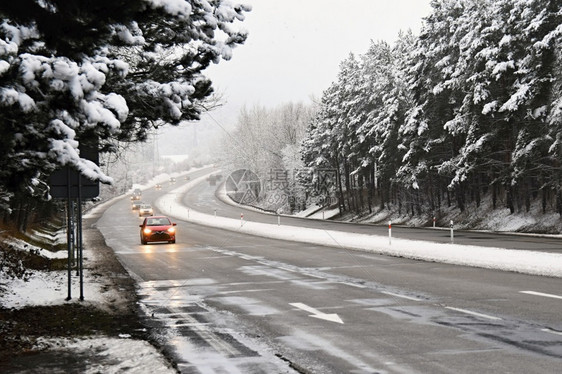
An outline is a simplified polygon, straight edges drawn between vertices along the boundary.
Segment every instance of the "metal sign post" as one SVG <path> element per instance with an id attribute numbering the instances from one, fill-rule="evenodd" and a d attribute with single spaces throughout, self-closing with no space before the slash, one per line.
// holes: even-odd
<path id="1" fill-rule="evenodd" d="M 78 229 L 78 268 L 80 288 L 80 300 L 83 301 L 84 299 L 83 271 L 83 246 L 82 223 L 82 197 L 81 178 L 78 178 L 78 209 L 77 213 L 78 217 L 77 221 Z"/>
<path id="2" fill-rule="evenodd" d="M 72 281 L 71 283 L 72 254 L 72 221 L 71 216 L 72 212 L 71 201 L 71 196 L 70 183 L 68 183 L 67 188 L 67 248 L 68 252 L 67 254 L 68 258 L 67 262 L 68 280 L 68 292 L 66 300 L 68 301 L 71 300 L 71 287 Z M 70 169 L 67 169 L 67 178 L 70 179 Z"/>
<path id="3" fill-rule="evenodd" d="M 72 262 L 75 257 L 77 261 L 77 274 L 80 278 L 80 300 L 84 300 L 83 273 L 83 246 L 82 223 L 82 200 L 85 198 L 93 198 L 99 196 L 99 182 L 91 180 L 85 177 L 77 170 L 66 165 L 52 174 L 49 179 L 50 191 L 50 195 L 54 198 L 66 199 L 67 203 L 67 238 L 68 260 L 68 295 L 66 300 L 71 300 L 71 284 Z M 99 165 L 99 157 L 97 143 L 92 146 L 86 146 L 80 148 L 80 156 Z M 77 199 L 77 211 L 75 215 L 72 199 Z M 74 241 L 74 229 L 73 222 L 76 222 L 76 241 Z M 76 256 L 74 256 L 73 249 L 74 242 L 77 250 Z M 72 217 L 76 217 L 75 221 Z"/>

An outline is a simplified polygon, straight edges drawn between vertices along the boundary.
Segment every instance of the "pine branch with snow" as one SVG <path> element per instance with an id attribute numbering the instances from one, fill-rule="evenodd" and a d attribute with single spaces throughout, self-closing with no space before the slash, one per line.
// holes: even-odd
<path id="1" fill-rule="evenodd" d="M 80 157 L 79 144 L 98 138 L 101 151 L 111 150 L 110 141 L 143 141 L 151 128 L 168 123 L 177 124 L 183 121 L 198 119 L 206 100 L 213 92 L 211 82 L 202 74 L 209 64 L 232 58 L 232 49 L 244 42 L 248 33 L 238 26 L 251 7 L 224 0 L 209 2 L 205 0 L 110 0 L 84 2 L 76 0 L 55 0 L 45 1 L 24 0 L 16 2 L 3 2 L 0 9 L 3 21 L 0 25 L 0 123 L 4 136 L 0 141 L 4 156 L 0 164 L 1 190 L 18 191 L 24 186 L 34 186 L 30 181 L 34 178 L 44 179 L 54 170 L 67 164 L 75 168 L 91 179 L 110 184 L 111 179 L 97 166 Z"/>

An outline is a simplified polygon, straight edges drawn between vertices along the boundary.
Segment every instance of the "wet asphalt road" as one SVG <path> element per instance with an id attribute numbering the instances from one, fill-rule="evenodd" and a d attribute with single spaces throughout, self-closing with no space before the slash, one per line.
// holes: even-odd
<path id="1" fill-rule="evenodd" d="M 140 220 L 130 208 L 130 204 L 125 198 L 109 208 L 97 225 L 122 262 L 138 282 L 142 302 L 166 348 L 175 357 L 181 371 L 187 373 L 464 373 L 487 372 L 536 373 L 557 373 L 562 364 L 562 283 L 560 279 L 416 261 L 336 248 L 259 238 L 178 221 L 177 244 L 140 245 L 138 227 Z M 503 242 L 510 248 L 557 251 L 556 240 L 512 237 L 466 233 L 466 240 L 473 244 L 497 246 Z M 239 214 L 239 209 L 228 207 L 215 199 L 213 190 L 204 183 L 186 194 L 184 201 L 195 208 L 217 210 L 217 214 Z M 177 186 L 165 186 L 161 191 L 145 191 L 143 200 L 150 201 Z M 386 227 L 339 225 L 347 230 L 379 230 L 386 231 Z M 434 234 L 446 241 L 449 234 L 432 230 L 419 230 L 427 235 Z M 294 220 L 300 224 L 320 225 L 332 229 L 334 224 Z M 410 235 L 411 231 L 393 227 L 393 235 Z M 246 219 L 258 219 L 254 212 L 244 212 Z M 278 217 L 264 217 L 275 222 Z"/>

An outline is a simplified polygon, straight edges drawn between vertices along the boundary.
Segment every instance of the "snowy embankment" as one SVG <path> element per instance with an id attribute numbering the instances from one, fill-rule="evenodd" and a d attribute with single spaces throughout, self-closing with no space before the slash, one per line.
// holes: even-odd
<path id="1" fill-rule="evenodd" d="M 220 217 L 196 211 L 189 207 L 182 205 L 181 200 L 183 194 L 195 185 L 205 180 L 204 176 L 172 191 L 159 199 L 155 203 L 159 210 L 172 217 L 194 223 L 257 236 L 337 247 L 345 249 L 362 250 L 387 255 L 419 260 L 510 271 L 528 274 L 545 276 L 562 277 L 562 254 L 462 245 L 436 243 L 392 238 L 391 244 L 386 236 L 367 235 L 330 230 L 304 228 L 293 226 L 267 224 Z"/>
<path id="2" fill-rule="evenodd" d="M 4 287 L 5 291 L 0 298 L 0 306 L 7 308 L 22 308 L 27 306 L 46 305 L 56 305 L 63 304 L 68 294 L 68 280 L 67 271 L 35 271 L 28 271 L 28 275 L 23 279 L 9 277 L 5 272 L 0 272 L 0 287 Z M 17 251 L 35 253 L 40 256 L 50 259 L 67 259 L 67 251 L 61 251 L 53 252 L 46 249 L 34 246 L 20 239 L 14 238 L 3 238 L 2 241 Z M 104 301 L 101 290 L 101 285 L 92 278 L 89 274 L 85 274 L 84 293 L 88 295 L 88 301 L 95 303 L 100 303 Z M 79 295 L 79 284 L 75 279 L 71 287 L 71 294 L 74 296 Z M 90 255 L 90 251 L 84 250 L 84 256 Z"/>
<path id="3" fill-rule="evenodd" d="M 130 372 L 175 373 L 158 350 L 147 341 L 134 339 L 127 335 L 120 335 L 119 338 L 99 335 L 75 336 L 71 338 L 55 337 L 39 338 L 35 350 L 39 352 L 48 351 L 64 354 L 72 354 L 78 357 L 90 357 L 87 362 L 81 370 L 84 374 Z M 100 277 L 93 275 L 86 267 L 84 277 L 84 289 L 85 301 L 79 301 L 79 281 L 73 276 L 71 288 L 73 299 L 67 301 L 68 289 L 68 278 L 67 271 L 32 271 L 26 279 L 6 277 L 4 272 L 0 272 L 0 299 L 0 307 L 8 309 L 19 309 L 35 306 L 48 306 L 75 303 L 103 308 L 113 304 L 119 295 L 113 291 L 108 291 Z M 4 239 L 4 242 L 18 250 L 25 251 L 35 251 L 41 255 L 51 259 L 66 258 L 66 251 L 53 252 L 30 245 L 20 240 Z M 84 250 L 84 257 L 91 260 L 96 256 L 96 250 Z M 61 363 L 60 373 L 69 368 Z M 56 371 L 56 363 L 51 363 L 49 367 Z"/>
<path id="4" fill-rule="evenodd" d="M 98 250 L 85 245 L 84 250 L 85 265 L 83 289 L 84 301 L 80 300 L 80 284 L 74 270 L 71 273 L 71 282 L 70 289 L 72 300 L 67 300 L 69 289 L 67 270 L 49 271 L 31 270 L 26 272 L 23 278 L 9 276 L 5 271 L 0 271 L 0 307 L 8 309 L 22 309 L 27 307 L 50 306 L 77 303 L 95 308 L 106 309 L 115 304 L 120 295 L 107 284 L 109 280 L 88 268 L 93 263 L 98 263 Z M 55 337 L 40 338 L 35 349 L 38 352 L 49 351 L 89 358 L 87 364 L 81 369 L 83 373 L 118 372 L 132 372 L 175 373 L 161 353 L 147 341 L 133 338 L 125 333 L 115 337 L 101 335 L 85 336 L 75 336 L 71 338 Z M 34 230 L 30 236 L 47 244 L 43 248 L 32 245 L 20 239 L 6 236 L 0 238 L 4 245 L 14 251 L 26 252 L 53 260 L 68 259 L 67 250 L 53 251 L 46 249 L 66 242 L 66 230 L 58 230 L 54 236 Z M 129 196 L 125 195 L 116 197 L 91 209 L 83 218 L 91 217 L 102 212 L 118 200 Z M 157 177 L 149 182 L 149 186 L 169 180 L 170 175 L 166 174 Z M 60 372 L 69 368 L 62 362 Z M 55 368 L 55 363 L 49 367 Z"/>

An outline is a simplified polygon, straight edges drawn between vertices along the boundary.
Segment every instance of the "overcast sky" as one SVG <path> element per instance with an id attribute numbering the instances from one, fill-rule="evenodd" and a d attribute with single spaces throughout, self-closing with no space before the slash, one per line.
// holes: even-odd
<path id="1" fill-rule="evenodd" d="M 289 102 L 307 102 L 312 94 L 320 98 L 323 91 L 336 79 L 340 64 L 350 53 L 363 54 L 367 51 L 371 40 L 383 40 L 393 44 L 400 30 L 412 29 L 417 35 L 423 18 L 430 13 L 430 0 L 265 0 L 240 0 L 254 7 L 241 25 L 250 33 L 245 44 L 236 48 L 232 59 L 211 67 L 206 73 L 213 81 L 218 92 L 223 92 L 227 105 L 224 111 L 228 113 L 228 118 L 221 117 L 221 121 L 228 121 L 230 116 L 236 116 L 240 107 L 245 103 L 250 106 L 256 104 L 272 107 Z"/>
<path id="2" fill-rule="evenodd" d="M 250 107 L 256 104 L 272 108 L 290 102 L 309 102 L 312 94 L 319 99 L 324 91 L 337 77 L 340 63 L 351 53 L 365 54 L 372 40 L 394 43 L 400 30 L 412 29 L 415 34 L 419 33 L 423 18 L 431 13 L 430 0 L 237 0 L 252 5 L 253 9 L 239 25 L 250 33 L 245 44 L 235 48 L 231 61 L 222 61 L 206 70 L 205 74 L 213 81 L 216 91 L 222 94 L 226 103 L 223 108 L 210 113 L 213 118 L 203 115 L 201 122 L 197 124 L 199 141 L 206 137 L 217 137 L 209 134 L 232 129 L 236 123 L 239 111 L 244 104 Z M 186 147 L 186 143 L 174 145 L 175 141 L 192 137 L 193 131 L 169 128 L 161 132 L 162 153 L 175 154 Z"/>

